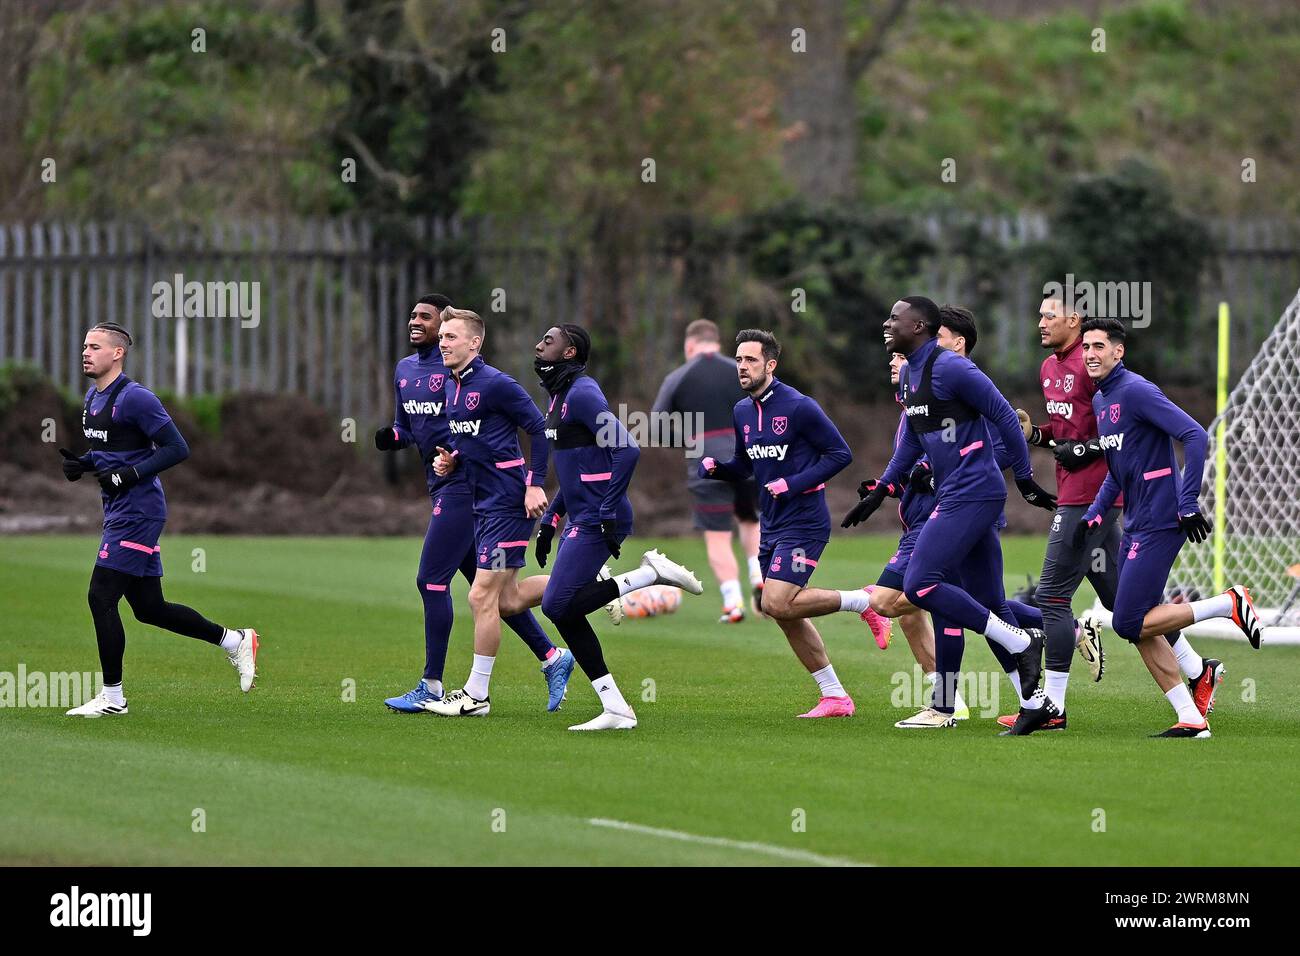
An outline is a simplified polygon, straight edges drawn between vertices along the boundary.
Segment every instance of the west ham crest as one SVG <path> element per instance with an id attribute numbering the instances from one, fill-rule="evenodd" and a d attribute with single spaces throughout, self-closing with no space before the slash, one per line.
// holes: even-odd
<path id="1" fill-rule="evenodd" d="M 429 389 L 436 392 L 443 389 L 445 378 L 443 374 L 435 374 L 430 377 L 429 382 Z"/>
<path id="2" fill-rule="evenodd" d="M 1116 423 L 1119 421 L 1121 414 L 1121 405 L 1117 403 L 1109 405 L 1109 417 L 1112 424 Z"/>
<path id="3" fill-rule="evenodd" d="M 466 409 L 471 410 L 476 409 L 479 403 L 480 393 L 476 392 L 471 392 L 466 395 L 465 404 Z"/>
<path id="4" fill-rule="evenodd" d="M 1064 390 L 1067 392 L 1074 390 L 1075 378 L 1074 374 L 1068 374 L 1064 376 Z"/>
<path id="5" fill-rule="evenodd" d="M 774 435 L 780 436 L 786 431 L 788 420 L 786 416 L 775 416 L 772 421 L 772 428 Z"/>

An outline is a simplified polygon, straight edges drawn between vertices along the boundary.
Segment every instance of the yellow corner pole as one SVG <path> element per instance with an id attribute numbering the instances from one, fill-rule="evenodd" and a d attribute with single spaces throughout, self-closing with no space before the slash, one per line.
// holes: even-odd
<path id="1" fill-rule="evenodd" d="M 1227 403 L 1229 366 L 1229 305 L 1225 302 L 1220 302 L 1218 310 L 1218 352 L 1216 414 L 1218 421 L 1215 438 L 1215 463 L 1214 496 L 1215 504 L 1214 527 L 1214 560 L 1213 571 L 1215 592 L 1224 591 L 1225 581 L 1226 479 L 1227 458 L 1226 453 L 1226 426 L 1223 415 Z"/>

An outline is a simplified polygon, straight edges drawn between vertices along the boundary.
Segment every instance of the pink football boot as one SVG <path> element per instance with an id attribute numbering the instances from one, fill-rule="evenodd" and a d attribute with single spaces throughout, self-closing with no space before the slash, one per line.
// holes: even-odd
<path id="1" fill-rule="evenodd" d="M 890 620 L 880 615 L 869 606 L 866 610 L 860 613 L 860 619 L 867 624 L 878 647 L 883 650 L 889 647 L 892 634 L 892 626 Z M 862 589 L 870 593 L 873 587 L 867 586 Z"/>
<path id="2" fill-rule="evenodd" d="M 802 718 L 844 717 L 854 716 L 855 706 L 852 698 L 846 695 L 841 697 L 822 697 L 816 707 L 809 711 L 798 716 Z"/>

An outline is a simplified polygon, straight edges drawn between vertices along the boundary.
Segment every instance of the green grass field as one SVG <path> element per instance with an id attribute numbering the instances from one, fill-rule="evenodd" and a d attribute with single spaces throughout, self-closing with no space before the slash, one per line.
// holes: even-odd
<path id="1" fill-rule="evenodd" d="M 414 684 L 423 660 L 420 604 L 413 582 L 418 539 L 168 538 L 164 538 L 167 595 L 229 626 L 256 626 L 263 636 L 258 687 L 245 697 L 220 650 L 134 623 L 125 604 L 127 718 L 75 721 L 54 708 L 0 710 L 0 864 L 395 864 L 452 861 L 491 864 L 781 864 L 832 858 L 871 864 L 1272 865 L 1300 863 L 1293 795 L 1300 784 L 1300 747 L 1294 718 L 1300 698 L 1300 649 L 1203 640 L 1200 649 L 1227 662 L 1209 741 L 1150 740 L 1173 716 L 1133 650 L 1107 631 L 1108 675 L 1094 686 L 1078 664 L 1069 699 L 1070 731 L 1002 739 L 992 718 L 976 716 L 949 732 L 898 732 L 900 673 L 911 683 L 912 661 L 896 628 L 893 647 L 881 653 L 850 614 L 818 621 L 839 673 L 858 703 L 852 720 L 796 721 L 817 691 L 770 621 L 718 626 L 716 594 L 686 599 L 679 614 L 612 627 L 595 615 L 612 669 L 642 722 L 634 732 L 576 735 L 564 728 L 598 711 L 592 688 L 576 670 L 564 710 L 546 714 L 544 685 L 530 654 L 508 633 L 493 677 L 493 715 L 480 721 L 391 714 L 381 700 Z M 83 537 L 0 538 L 1 672 L 98 670 L 94 639 L 84 595 L 97 540 Z M 873 578 L 895 539 L 857 536 L 834 539 L 813 581 L 848 588 Z M 449 686 L 458 687 L 469 667 L 471 623 L 458 580 L 457 621 L 448 664 Z M 1002 693 L 1002 713 L 1015 705 L 982 639 L 969 640 L 965 666 Z M 1041 540 L 1010 539 L 1006 546 L 1009 587 L 1040 566 Z M 702 544 L 637 539 L 634 552 L 656 544 L 703 573 Z M 591 824 L 593 817 L 688 834 L 703 841 Z M 192 572 L 189 556 L 196 546 L 206 550 L 206 572 Z M 653 681 L 655 701 L 642 699 L 645 681 Z"/>

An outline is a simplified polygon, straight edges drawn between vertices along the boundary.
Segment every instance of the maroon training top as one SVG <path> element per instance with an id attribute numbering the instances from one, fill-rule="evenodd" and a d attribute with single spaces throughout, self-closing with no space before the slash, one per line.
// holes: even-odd
<path id="1" fill-rule="evenodd" d="M 1092 397 L 1098 388 L 1086 372 L 1081 336 L 1062 351 L 1055 352 L 1043 361 L 1039 372 L 1049 418 L 1047 422 L 1039 426 L 1044 439 L 1063 441 L 1086 441 L 1099 437 L 1092 406 Z M 1091 505 L 1107 473 L 1106 459 L 1102 456 L 1079 470 L 1071 472 L 1056 464 L 1058 505 Z M 1115 504 L 1122 507 L 1122 498 Z"/>

